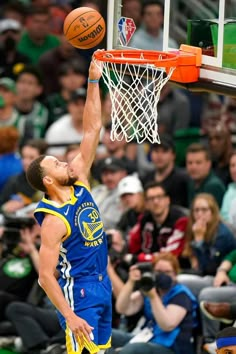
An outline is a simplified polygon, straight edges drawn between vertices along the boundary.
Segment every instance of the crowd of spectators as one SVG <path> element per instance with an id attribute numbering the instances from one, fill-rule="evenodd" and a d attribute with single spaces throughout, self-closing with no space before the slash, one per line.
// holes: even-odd
<path id="1" fill-rule="evenodd" d="M 236 232 L 236 156 L 232 137 L 236 124 L 236 102 L 234 98 L 221 96 L 211 93 L 187 93 L 169 82 L 161 93 L 158 118 L 161 144 L 153 144 L 111 140 L 111 99 L 101 83 L 102 112 L 104 124 L 90 178 L 92 194 L 99 208 L 109 242 L 109 254 L 108 271 L 113 287 L 113 331 L 111 352 L 122 346 L 121 353 L 162 353 L 172 354 L 197 353 L 197 334 L 201 337 L 201 347 L 208 353 L 213 353 L 216 335 L 221 323 L 206 315 L 208 301 L 235 304 L 236 298 L 233 286 L 236 282 L 235 272 Z M 35 0 L 28 1 L 12 0 L 0 6 L 0 212 L 0 348 L 7 347 L 26 354 L 64 354 L 64 335 L 60 328 L 54 308 L 37 284 L 38 252 L 40 246 L 39 229 L 34 222 L 32 214 L 35 206 L 42 196 L 30 187 L 25 176 L 25 172 L 31 161 L 41 154 L 47 153 L 69 162 L 76 153 L 82 137 L 82 119 L 86 93 L 87 69 L 94 50 L 79 50 L 72 47 L 66 40 L 62 32 L 64 17 L 74 8 L 80 6 L 94 7 L 106 16 L 106 3 L 98 0 L 65 1 Z M 162 37 L 163 9 L 161 2 L 154 0 L 123 0 L 122 14 L 135 20 L 137 30 L 129 45 L 145 49 L 161 50 Z M 154 289 L 142 291 L 138 284 L 142 277 L 142 268 L 139 264 L 152 266 L 150 273 L 155 274 Z M 137 330 L 152 320 L 155 336 L 138 337 Z M 164 280 L 170 285 L 157 285 L 157 274 L 168 275 Z M 172 38 L 170 45 L 178 49 L 177 39 Z M 192 128 L 197 128 L 197 134 L 192 136 Z M 104 48 L 106 43 L 101 43 L 99 47 Z M 184 156 L 180 162 L 179 155 Z"/>

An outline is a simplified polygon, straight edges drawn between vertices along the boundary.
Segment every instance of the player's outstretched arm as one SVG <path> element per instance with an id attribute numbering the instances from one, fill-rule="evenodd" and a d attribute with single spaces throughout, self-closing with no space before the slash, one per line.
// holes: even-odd
<path id="1" fill-rule="evenodd" d="M 96 151 L 99 141 L 100 132 L 102 127 L 101 104 L 100 92 L 99 87 L 99 80 L 101 76 L 101 70 L 98 66 L 102 64 L 99 62 L 95 62 L 96 59 L 93 59 L 90 64 L 88 81 L 87 96 L 83 116 L 83 137 L 82 141 L 80 145 L 80 152 L 71 163 L 71 168 L 73 169 L 74 173 L 78 175 L 81 180 L 81 172 L 86 178 L 89 174 L 90 170 L 92 164 L 95 157 Z"/>

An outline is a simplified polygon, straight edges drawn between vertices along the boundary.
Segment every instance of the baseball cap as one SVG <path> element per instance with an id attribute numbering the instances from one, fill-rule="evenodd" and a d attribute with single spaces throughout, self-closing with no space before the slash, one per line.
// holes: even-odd
<path id="1" fill-rule="evenodd" d="M 133 194 L 141 192 L 143 192 L 143 189 L 142 184 L 138 177 L 130 175 L 125 177 L 119 182 L 118 187 L 118 195 L 121 196 L 125 194 Z"/>
<path id="2" fill-rule="evenodd" d="M 85 100 L 86 100 L 87 92 L 85 88 L 78 88 L 78 89 L 72 92 L 70 98 L 69 97 L 69 102 L 73 102 L 78 100 L 80 98 L 84 99 Z"/>
<path id="3" fill-rule="evenodd" d="M 114 171 L 114 172 L 122 170 L 126 170 L 126 166 L 123 160 L 113 157 L 106 157 L 101 163 L 101 172 L 108 170 L 109 171 Z"/>
<path id="4" fill-rule="evenodd" d="M 14 92 L 12 93 L 16 93 L 16 88 L 15 81 L 10 78 L 6 77 L 2 77 L 4 78 L 0 78 L 0 86 L 5 88 L 9 91 Z"/>
<path id="5" fill-rule="evenodd" d="M 175 145 L 173 140 L 171 136 L 167 135 L 163 135 L 161 136 L 160 137 L 160 145 L 159 143 L 155 143 L 151 145 L 151 150 L 159 148 L 163 148 L 165 150 L 173 150 L 171 151 L 175 152 Z"/>
<path id="6" fill-rule="evenodd" d="M 4 19 L 0 21 L 0 32 L 1 34 L 9 30 L 10 30 L 18 32 L 22 29 L 21 23 L 16 20 L 12 19 Z"/>

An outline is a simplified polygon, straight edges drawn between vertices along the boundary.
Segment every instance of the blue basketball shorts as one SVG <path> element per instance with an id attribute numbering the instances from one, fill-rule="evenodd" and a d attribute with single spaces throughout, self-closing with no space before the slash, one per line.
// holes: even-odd
<path id="1" fill-rule="evenodd" d="M 58 316 L 61 326 L 66 332 L 66 338 L 67 352 L 70 354 L 81 353 L 84 346 L 88 349 L 90 353 L 97 353 L 101 349 L 105 349 L 110 347 L 110 341 L 112 328 L 112 304 L 111 300 L 112 296 L 112 289 L 110 280 L 108 276 L 99 275 L 97 276 L 88 276 L 78 279 L 70 279 L 66 282 L 60 278 L 60 286 L 61 286 L 66 299 L 75 314 L 87 321 L 88 324 L 94 328 L 92 331 L 94 337 L 93 342 L 86 346 L 86 342 L 81 348 L 81 345 L 67 326 L 65 319 L 58 311 Z"/>

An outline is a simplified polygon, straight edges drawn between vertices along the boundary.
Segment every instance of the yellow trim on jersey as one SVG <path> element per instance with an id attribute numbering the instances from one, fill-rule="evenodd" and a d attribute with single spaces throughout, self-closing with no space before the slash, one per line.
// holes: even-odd
<path id="1" fill-rule="evenodd" d="M 67 231 L 66 235 L 63 237 L 62 241 L 63 241 L 68 238 L 71 234 L 71 228 L 69 223 L 65 217 L 61 214 L 53 210 L 45 208 L 39 208 L 35 210 L 36 214 L 38 212 L 42 212 L 56 216 L 60 218 L 64 223 L 66 227 Z"/>
<path id="2" fill-rule="evenodd" d="M 90 187 L 85 184 L 84 183 L 80 181 L 76 181 L 74 184 L 78 186 L 81 186 L 85 188 L 90 192 L 91 191 Z"/>

